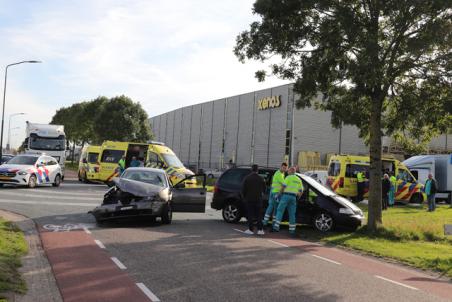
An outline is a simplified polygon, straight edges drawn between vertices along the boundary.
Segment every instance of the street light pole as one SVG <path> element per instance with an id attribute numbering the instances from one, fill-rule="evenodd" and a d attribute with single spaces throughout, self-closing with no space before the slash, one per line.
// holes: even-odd
<path id="1" fill-rule="evenodd" d="M 41 61 L 31 60 L 27 61 L 23 61 L 10 64 L 6 66 L 5 71 L 4 87 L 3 100 L 2 119 L 1 125 L 0 138 L 0 159 L 2 158 L 3 154 L 3 140 L 4 120 L 5 106 L 6 94 L 6 90 L 7 78 L 8 68 L 11 66 L 27 63 L 41 63 Z"/>
<path id="2" fill-rule="evenodd" d="M 11 128 L 11 119 L 13 116 L 24 115 L 26 114 L 22 112 L 20 113 L 16 113 L 10 114 L 9 118 L 8 133 L 8 138 L 6 146 L 6 148 L 8 151 L 9 153 L 10 149 L 10 144 Z"/>

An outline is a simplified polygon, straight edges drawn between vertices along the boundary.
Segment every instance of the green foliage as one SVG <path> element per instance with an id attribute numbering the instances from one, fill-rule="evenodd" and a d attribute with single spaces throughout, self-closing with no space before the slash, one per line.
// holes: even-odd
<path id="1" fill-rule="evenodd" d="M 12 291 L 19 293 L 26 293 L 26 286 L 24 281 L 19 274 L 18 269 L 21 265 L 20 258 L 27 253 L 28 249 L 27 244 L 23 235 L 23 234 L 15 225 L 0 218 L 0 299 L 2 296 L 1 292 Z"/>
<path id="2" fill-rule="evenodd" d="M 381 138 L 383 134 L 390 135 L 407 132 L 414 138 L 431 135 L 439 130 L 451 128 L 452 28 L 452 2 L 445 0 L 413 1 L 405 0 L 372 0 L 368 1 L 354 0 L 341 1 L 289 0 L 285 1 L 271 0 L 256 0 L 253 11 L 262 18 L 252 23 L 249 29 L 238 36 L 234 51 L 239 60 L 253 59 L 263 61 L 280 57 L 280 62 L 271 66 L 270 73 L 284 79 L 295 80 L 294 89 L 298 97 L 297 108 L 314 106 L 321 109 L 332 111 L 332 125 L 337 126 L 344 124 L 356 125 L 360 130 L 360 135 L 369 142 L 371 162 L 370 169 L 370 193 L 369 202 L 371 207 L 369 223 L 374 230 L 381 219 L 380 193 L 381 187 Z M 255 77 L 264 81 L 267 71 L 258 71 Z"/>
<path id="3" fill-rule="evenodd" d="M 110 99 L 106 97 L 99 97 L 91 101 L 83 102 L 74 104 L 69 107 L 64 107 L 58 110 L 52 119 L 52 124 L 61 124 L 65 125 L 65 130 L 68 140 L 74 143 L 83 145 L 84 143 L 99 144 L 106 140 L 142 142 L 151 139 L 152 135 L 147 114 L 139 103 L 135 103 L 129 98 L 125 96 L 118 96 Z"/>

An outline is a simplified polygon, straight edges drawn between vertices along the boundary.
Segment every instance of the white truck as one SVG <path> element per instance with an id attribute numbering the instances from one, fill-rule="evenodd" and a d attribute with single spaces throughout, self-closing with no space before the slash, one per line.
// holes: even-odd
<path id="1" fill-rule="evenodd" d="M 64 125 L 57 125 L 45 124 L 31 123 L 27 121 L 26 130 L 26 136 L 24 144 L 25 153 L 32 154 L 39 154 L 44 153 L 55 158 L 61 167 L 64 179 L 64 170 L 66 155 L 66 139 L 64 129 Z"/>
<path id="2" fill-rule="evenodd" d="M 441 154 L 439 155 L 420 155 L 411 157 L 403 162 L 419 182 L 423 183 L 427 180 L 429 172 L 437 182 L 438 187 L 438 191 L 435 197 L 436 201 L 444 200 L 450 204 L 452 199 L 452 154 Z"/>

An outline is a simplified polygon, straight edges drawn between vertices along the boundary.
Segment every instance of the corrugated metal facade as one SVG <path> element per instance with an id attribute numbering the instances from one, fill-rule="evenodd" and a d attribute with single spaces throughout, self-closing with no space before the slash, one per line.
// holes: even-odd
<path id="1" fill-rule="evenodd" d="M 294 108 L 294 94 L 292 90 L 292 85 L 284 85 L 273 88 L 186 107 L 151 118 L 155 139 L 164 142 L 172 149 L 187 166 L 207 168 L 220 168 L 231 159 L 238 165 L 248 165 L 252 163 L 256 163 L 262 166 L 278 166 L 288 155 L 286 151 L 291 150 L 292 158 L 296 160 L 299 151 L 313 151 L 320 152 L 324 158 L 327 153 L 335 153 L 339 151 L 339 142 L 341 137 L 341 153 L 365 153 L 369 150 L 358 136 L 358 130 L 354 127 L 345 126 L 340 130 L 332 128 L 330 122 L 331 116 L 329 112 L 318 111 L 311 109 L 298 110 Z M 269 100 L 273 97 L 280 99 L 280 105 L 274 108 L 259 109 L 259 102 L 263 100 Z"/>

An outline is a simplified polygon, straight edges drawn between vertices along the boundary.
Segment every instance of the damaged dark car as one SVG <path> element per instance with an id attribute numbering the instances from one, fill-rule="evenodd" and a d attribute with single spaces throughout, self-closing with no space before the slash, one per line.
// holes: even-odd
<path id="1" fill-rule="evenodd" d="M 160 169 L 148 168 L 127 168 L 120 178 L 113 179 L 114 184 L 105 194 L 102 204 L 90 212 L 95 218 L 98 223 L 115 220 L 141 218 L 153 221 L 159 218 L 163 224 L 171 224 L 174 212 L 182 212 L 205 213 L 206 196 L 205 175 L 193 175 L 172 186 L 165 171 Z M 195 177 L 197 186 L 185 186 L 186 182 L 192 184 Z"/>

